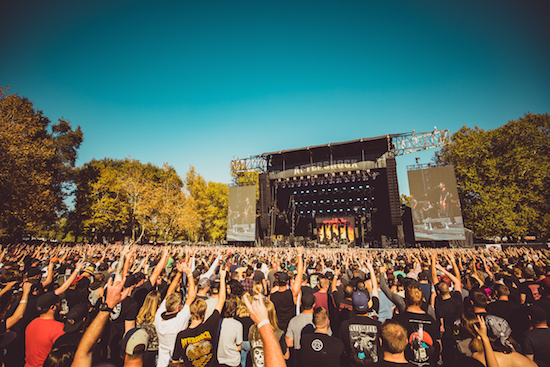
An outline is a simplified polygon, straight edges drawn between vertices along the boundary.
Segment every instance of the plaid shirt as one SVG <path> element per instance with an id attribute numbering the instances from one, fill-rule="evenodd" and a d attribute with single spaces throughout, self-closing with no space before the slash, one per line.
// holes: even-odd
<path id="1" fill-rule="evenodd" d="M 253 294 L 253 288 L 255 284 L 255 283 L 254 279 L 250 278 L 246 278 L 242 280 L 241 283 L 246 293 L 247 291 L 249 294 Z"/>

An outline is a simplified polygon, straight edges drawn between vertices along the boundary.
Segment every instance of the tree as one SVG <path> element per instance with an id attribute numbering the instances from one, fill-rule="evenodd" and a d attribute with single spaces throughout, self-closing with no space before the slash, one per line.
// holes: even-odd
<path id="1" fill-rule="evenodd" d="M 68 193 L 68 187 L 73 177 L 73 171 L 78 149 L 83 139 L 83 134 L 79 126 L 75 131 L 67 120 L 59 119 L 58 123 L 50 126 L 51 122 L 41 111 L 35 109 L 29 100 L 16 94 L 9 94 L 7 88 L 0 88 L 0 161 L 0 233 L 15 239 L 20 239 L 24 233 L 34 234 L 52 227 L 66 211 L 64 200 Z"/>
<path id="2" fill-rule="evenodd" d="M 165 163 L 162 168 L 164 175 L 162 181 L 156 188 L 155 193 L 157 205 L 157 212 L 155 220 L 156 227 L 161 238 L 167 241 L 173 240 L 179 235 L 192 234 L 198 232 L 200 224 L 198 213 L 194 209 L 194 202 L 192 198 L 187 196 L 184 190 L 183 182 L 174 169 Z"/>
<path id="3" fill-rule="evenodd" d="M 225 237 L 227 226 L 227 201 L 228 189 L 227 185 L 208 182 L 196 172 L 192 165 L 186 176 L 186 186 L 194 202 L 194 208 L 197 214 L 199 223 L 198 230 L 194 239 L 206 241 L 215 241 Z"/>
<path id="4" fill-rule="evenodd" d="M 550 178 L 548 174 L 550 167 L 550 114 L 537 115 L 528 113 L 516 121 L 511 121 L 497 129 L 486 131 L 476 127 L 472 129 L 465 126 L 455 133 L 451 142 L 438 153 L 437 159 L 439 163 L 452 164 L 455 169 L 459 194 L 461 198 L 465 226 L 473 230 L 475 235 L 481 237 L 501 236 L 516 237 L 534 235 L 540 238 L 548 238 L 550 221 L 550 202 L 548 194 L 550 187 Z"/>
<path id="5" fill-rule="evenodd" d="M 259 199 L 259 172 L 253 171 L 247 171 L 244 164 L 239 161 L 231 161 L 230 172 L 233 181 L 233 185 L 238 186 L 256 186 L 256 201 L 260 200 Z"/>

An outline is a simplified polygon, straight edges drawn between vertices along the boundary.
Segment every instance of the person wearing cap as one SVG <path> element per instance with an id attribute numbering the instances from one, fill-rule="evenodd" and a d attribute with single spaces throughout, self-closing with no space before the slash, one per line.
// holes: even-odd
<path id="1" fill-rule="evenodd" d="M 311 293 L 303 293 L 301 301 L 302 312 L 291 319 L 288 325 L 285 337 L 285 340 L 289 348 L 293 348 L 291 355 L 296 364 L 301 361 L 298 357 L 301 346 L 300 342 L 303 330 L 308 328 L 307 332 L 311 333 L 314 329 L 313 316 L 314 307 L 316 300 L 315 296 Z"/>
<path id="2" fill-rule="evenodd" d="M 353 293 L 352 298 L 353 308 L 356 314 L 347 320 L 343 321 L 340 327 L 340 339 L 343 341 L 345 349 L 345 359 L 350 366 L 369 366 L 380 361 L 380 349 L 378 337 L 379 330 L 381 323 L 369 317 L 369 312 L 374 311 L 378 312 L 379 305 L 378 294 L 378 286 L 373 267 L 370 261 L 367 261 L 367 269 L 370 271 L 372 284 L 372 300 L 369 299 L 368 293 L 361 291 L 357 291 Z"/>
<path id="3" fill-rule="evenodd" d="M 340 367 L 340 358 L 344 351 L 344 344 L 340 339 L 328 335 L 330 320 L 327 311 L 322 307 L 316 307 L 313 313 L 313 319 L 315 327 L 314 332 L 303 335 L 301 343 L 300 356 L 300 365 L 306 367 Z"/>
<path id="4" fill-rule="evenodd" d="M 548 316 L 545 310 L 535 304 L 527 308 L 527 313 L 533 328 L 525 334 L 522 344 L 522 351 L 528 359 L 537 363 L 538 367 L 550 367 L 550 329 L 547 323 Z"/>
<path id="5" fill-rule="evenodd" d="M 60 347 L 66 345 L 73 346 L 75 352 L 85 330 L 86 324 L 86 320 L 88 316 L 88 305 L 83 303 L 72 306 L 66 317 L 64 328 L 64 334 L 57 339 L 52 348 Z"/>
<path id="6" fill-rule="evenodd" d="M 276 284 L 269 298 L 273 303 L 275 307 L 278 319 L 278 325 L 281 330 L 285 332 L 291 319 L 295 316 L 296 311 L 295 309 L 298 296 L 301 292 L 301 287 L 303 272 L 303 248 L 299 247 L 295 250 L 297 251 L 298 261 L 297 276 L 289 290 L 287 287 L 289 279 L 288 273 L 282 272 L 276 273 Z"/>
<path id="7" fill-rule="evenodd" d="M 207 278 L 200 278 L 197 284 L 198 289 L 196 298 L 198 299 L 202 299 L 206 301 L 209 298 L 208 293 L 210 290 L 210 280 Z"/>
<path id="8" fill-rule="evenodd" d="M 121 356 L 124 361 L 124 367 L 139 367 L 143 366 L 143 359 L 145 352 L 147 346 L 149 341 L 149 336 L 146 330 L 137 327 L 131 329 L 124 334 L 121 344 Z"/>
<path id="9" fill-rule="evenodd" d="M 54 319 L 59 312 L 64 294 L 58 295 L 53 292 L 49 292 L 40 296 L 37 300 L 36 307 L 40 313 L 39 317 L 30 322 L 25 331 L 25 367 L 38 367 L 43 365 L 55 342 L 60 336 L 64 334 L 64 324 Z"/>

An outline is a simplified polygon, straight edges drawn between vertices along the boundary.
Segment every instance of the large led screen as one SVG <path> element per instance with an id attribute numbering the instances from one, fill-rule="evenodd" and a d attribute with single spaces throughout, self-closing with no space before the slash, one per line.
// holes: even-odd
<path id="1" fill-rule="evenodd" d="M 230 187 L 229 190 L 228 214 L 227 237 L 227 241 L 255 241 L 256 223 L 256 186 L 243 186 L 241 187 Z"/>
<path id="2" fill-rule="evenodd" d="M 453 166 L 443 166 L 424 169 L 408 171 L 408 176 L 411 199 L 411 205 L 413 220 L 415 240 L 419 241 L 432 240 L 465 240 L 465 236 L 461 211 L 460 201 L 458 195 L 454 170 Z"/>

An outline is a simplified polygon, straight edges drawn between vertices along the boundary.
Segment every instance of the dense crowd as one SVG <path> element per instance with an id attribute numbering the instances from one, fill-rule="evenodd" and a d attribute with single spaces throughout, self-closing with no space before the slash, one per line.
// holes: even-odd
<path id="1" fill-rule="evenodd" d="M 393 367 L 464 366 L 511 367 L 550 366 L 550 330 L 546 324 L 550 310 L 550 251 L 511 247 L 505 251 L 474 249 L 429 249 L 386 250 L 267 248 L 119 245 L 17 245 L 5 247 L 0 255 L 0 360 L 6 366 L 188 366 L 199 367 L 368 366 Z"/>

